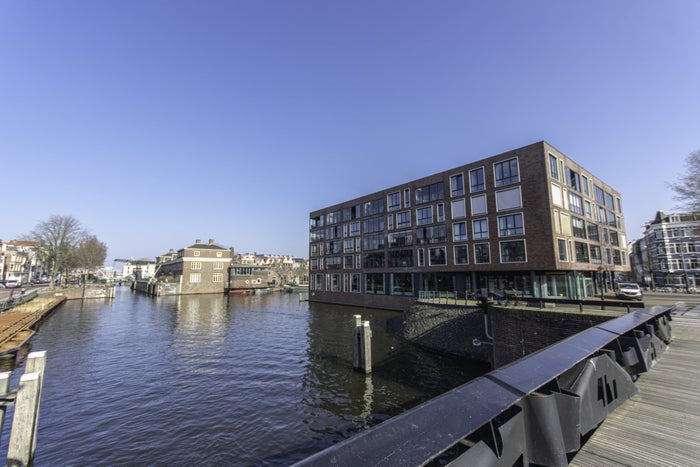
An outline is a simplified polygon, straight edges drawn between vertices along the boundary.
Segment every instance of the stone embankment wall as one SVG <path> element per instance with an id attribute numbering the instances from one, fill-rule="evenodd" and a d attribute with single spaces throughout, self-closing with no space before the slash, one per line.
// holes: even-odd
<path id="1" fill-rule="evenodd" d="M 490 330 L 495 342 L 493 356 L 493 367 L 498 368 L 521 358 L 589 328 L 616 317 L 615 315 L 605 315 L 583 312 L 542 310 L 530 308 L 506 307 L 490 306 L 489 311 Z"/>
<path id="2" fill-rule="evenodd" d="M 82 286 L 57 287 L 41 289 L 39 293 L 41 295 L 52 295 L 65 296 L 68 300 L 75 299 L 114 298 L 115 294 L 115 285 L 91 285 L 86 286 L 84 290 Z"/>
<path id="3" fill-rule="evenodd" d="M 390 323 L 389 328 L 396 336 L 418 346 L 444 354 L 490 363 L 494 369 L 512 362 L 589 328 L 616 317 L 616 315 L 522 307 L 505 307 L 489 304 L 488 311 L 488 325 L 485 324 L 484 313 L 480 307 L 417 303 Z"/>
<path id="4" fill-rule="evenodd" d="M 479 308 L 450 305 L 434 305 L 417 303 L 390 323 L 389 329 L 395 335 L 415 345 L 443 354 L 490 363 L 491 346 L 490 341 L 485 332 L 484 312 Z"/>

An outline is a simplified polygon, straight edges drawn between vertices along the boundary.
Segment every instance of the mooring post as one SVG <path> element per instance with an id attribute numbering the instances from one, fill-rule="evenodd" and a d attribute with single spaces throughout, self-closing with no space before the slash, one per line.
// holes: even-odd
<path id="1" fill-rule="evenodd" d="M 38 391 L 38 398 L 34 418 L 34 430 L 31 448 L 31 458 L 34 458 L 37 442 L 37 434 L 42 393 L 46 362 L 46 351 L 36 351 L 28 354 L 25 369 L 25 373 L 38 373 L 40 377 Z"/>
<path id="2" fill-rule="evenodd" d="M 371 341 L 371 335 L 372 335 L 369 321 L 363 321 L 361 326 L 363 339 L 362 338 L 363 346 L 363 370 L 366 375 L 372 372 L 372 364 Z"/>
<path id="3" fill-rule="evenodd" d="M 0 375 L 0 397 L 7 396 L 9 392 L 10 384 L 11 372 L 2 372 Z M 4 424 L 6 409 L 7 406 L 4 404 L 0 406 L 0 435 Z"/>
<path id="4" fill-rule="evenodd" d="M 359 315 L 354 315 L 354 322 L 355 324 L 353 340 L 354 344 L 353 361 L 353 366 L 355 370 L 368 374 L 372 372 L 371 363 L 371 330 L 369 321 L 362 321 L 361 316 Z"/>
<path id="5" fill-rule="evenodd" d="M 15 405 L 15 409 L 7 454 L 7 465 L 17 465 L 26 466 L 31 465 L 35 432 L 36 411 L 38 407 L 38 403 L 40 382 L 40 377 L 39 373 L 25 373 L 20 379 L 18 392 Z"/>
<path id="6" fill-rule="evenodd" d="M 362 320 L 360 315 L 353 315 L 354 326 L 353 329 L 353 368 L 358 371 L 361 367 L 361 348 L 360 341 L 361 343 L 360 329 Z"/>

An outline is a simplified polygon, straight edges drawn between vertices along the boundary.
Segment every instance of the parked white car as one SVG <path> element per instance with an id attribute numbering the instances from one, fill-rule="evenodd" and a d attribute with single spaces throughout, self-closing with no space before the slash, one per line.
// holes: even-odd
<path id="1" fill-rule="evenodd" d="M 621 282 L 617 284 L 616 294 L 617 298 L 626 299 L 631 299 L 642 300 L 643 296 L 643 293 L 639 285 L 635 283 L 625 282 Z"/>

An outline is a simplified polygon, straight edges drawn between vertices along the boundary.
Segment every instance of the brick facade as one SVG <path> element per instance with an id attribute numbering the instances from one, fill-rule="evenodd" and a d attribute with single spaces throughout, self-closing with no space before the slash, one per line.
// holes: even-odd
<path id="1" fill-rule="evenodd" d="M 540 142 L 393 187 L 310 213 L 310 300 L 338 303 L 407 309 L 423 291 L 439 291 L 460 294 L 498 294 L 509 290 L 530 297 L 582 299 L 599 293 L 601 287 L 610 288 L 617 274 L 629 272 L 620 194 L 547 143 Z M 463 188 L 460 192 L 458 182 L 461 176 Z"/>

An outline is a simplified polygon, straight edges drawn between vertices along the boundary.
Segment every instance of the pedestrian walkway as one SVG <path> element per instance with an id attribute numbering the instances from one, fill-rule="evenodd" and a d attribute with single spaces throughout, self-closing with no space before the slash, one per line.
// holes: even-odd
<path id="1" fill-rule="evenodd" d="M 651 370 L 641 375 L 636 382 L 639 392 L 608 416 L 576 455 L 569 465 L 576 466 L 697 466 L 700 454 L 700 393 L 697 389 L 700 383 L 700 305 L 690 308 L 676 306 L 671 321 L 673 339 L 669 348 Z"/>

